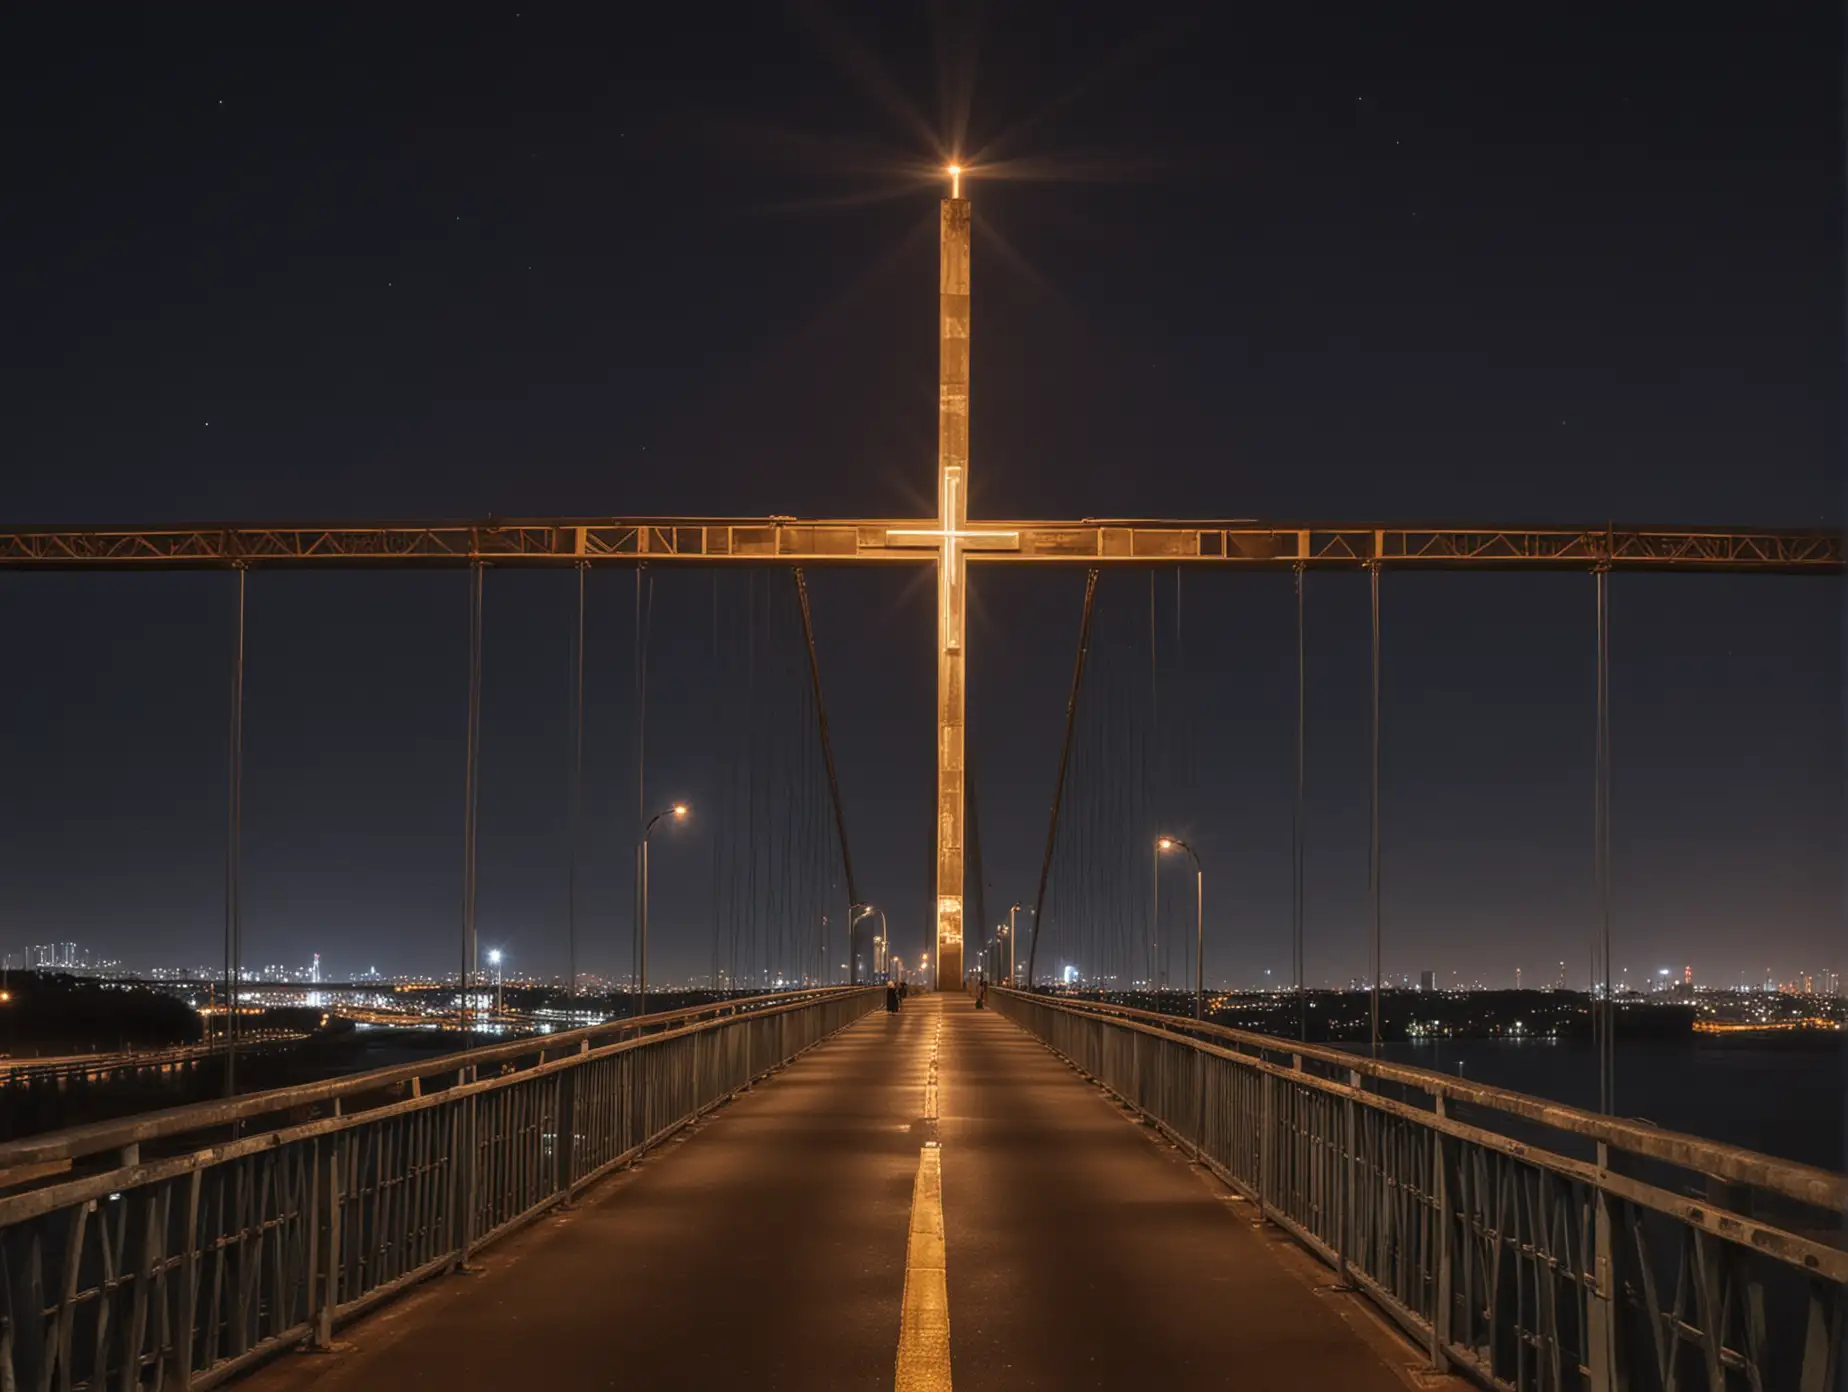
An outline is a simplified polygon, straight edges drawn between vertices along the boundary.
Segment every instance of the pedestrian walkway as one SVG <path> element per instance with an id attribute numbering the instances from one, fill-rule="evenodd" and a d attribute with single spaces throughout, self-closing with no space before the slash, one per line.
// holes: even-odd
<path id="1" fill-rule="evenodd" d="M 1387 1341 L 1349 1295 L 1318 1288 L 1218 1188 L 1012 1024 L 958 996 L 925 996 L 871 1015 L 563 1212 L 482 1253 L 479 1270 L 441 1280 L 343 1331 L 334 1352 L 290 1354 L 247 1380 L 260 1392 L 349 1392 L 385 1388 L 557 1388 L 982 1389 L 1227 1388 L 1401 1392 L 1416 1355 Z"/>

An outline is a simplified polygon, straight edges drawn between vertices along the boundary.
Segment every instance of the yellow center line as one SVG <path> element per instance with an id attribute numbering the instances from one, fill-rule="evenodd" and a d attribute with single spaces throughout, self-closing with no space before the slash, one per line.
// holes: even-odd
<path id="1" fill-rule="evenodd" d="M 928 1064 L 925 1084 L 922 1117 L 928 1121 L 936 1121 L 939 1116 L 939 1050 L 942 1027 L 939 1019 L 933 1039 Z"/>
<path id="2" fill-rule="evenodd" d="M 895 1392 L 951 1392 L 950 1345 L 940 1147 L 931 1141 L 921 1151 L 912 1204 L 895 1378 Z"/>

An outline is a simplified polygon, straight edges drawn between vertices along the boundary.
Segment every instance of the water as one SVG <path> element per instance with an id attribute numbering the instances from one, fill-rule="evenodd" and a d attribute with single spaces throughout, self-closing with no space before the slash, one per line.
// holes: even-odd
<path id="1" fill-rule="evenodd" d="M 1702 1039 L 1620 1042 L 1616 1064 L 1616 1112 L 1659 1126 L 1836 1171 L 1845 1169 L 1845 1092 L 1848 1088 L 1848 1052 L 1837 1039 L 1823 1036 L 1713 1041 Z M 1591 1110 L 1597 1109 L 1596 1049 L 1582 1041 L 1443 1040 L 1387 1043 L 1382 1053 L 1391 1060 L 1500 1087 Z"/>

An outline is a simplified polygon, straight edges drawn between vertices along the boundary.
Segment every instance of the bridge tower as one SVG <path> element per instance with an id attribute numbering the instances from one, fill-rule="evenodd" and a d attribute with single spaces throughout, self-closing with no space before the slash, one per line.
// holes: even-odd
<path id="1" fill-rule="evenodd" d="M 968 523 L 967 494 L 969 460 L 971 204 L 961 196 L 961 168 L 950 165 L 951 193 L 940 205 L 940 384 L 938 454 L 939 478 L 939 608 L 937 712 L 937 812 L 935 980 L 940 988 L 957 989 L 963 976 L 963 929 L 965 788 L 965 636 L 966 559 L 957 544 Z"/>

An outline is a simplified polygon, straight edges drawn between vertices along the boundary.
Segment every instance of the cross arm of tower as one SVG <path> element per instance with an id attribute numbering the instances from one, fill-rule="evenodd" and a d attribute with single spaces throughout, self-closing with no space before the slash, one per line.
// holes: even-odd
<path id="1" fill-rule="evenodd" d="M 915 564 L 937 560 L 943 525 L 938 518 L 808 518 L 595 517 L 505 520 L 236 524 L 184 527 L 0 527 L 0 569 L 209 569 L 229 566 L 316 568 L 442 568 L 480 561 L 498 566 Z M 955 533 L 958 548 L 971 562 L 1222 566 L 1236 568 L 1392 569 L 1623 570 L 1839 573 L 1843 568 L 1842 535 L 1832 531 L 1754 527 L 1666 527 L 1291 525 L 1246 521 L 1146 519 L 971 520 Z"/>

